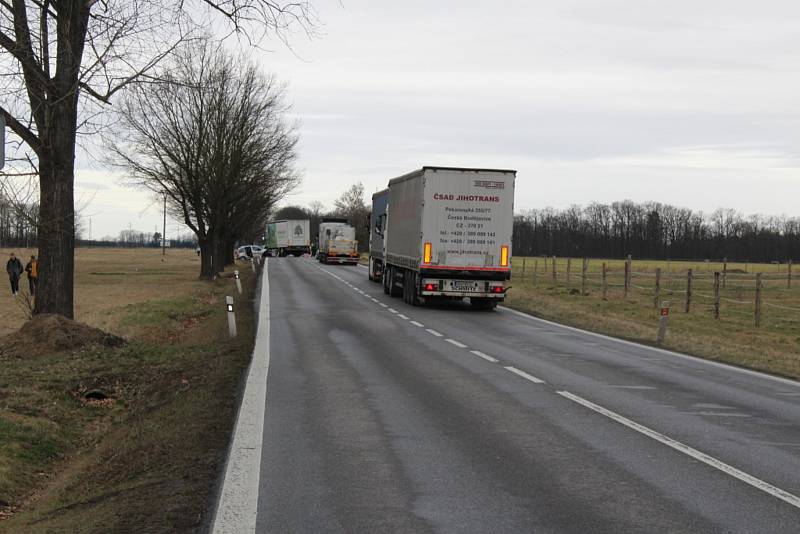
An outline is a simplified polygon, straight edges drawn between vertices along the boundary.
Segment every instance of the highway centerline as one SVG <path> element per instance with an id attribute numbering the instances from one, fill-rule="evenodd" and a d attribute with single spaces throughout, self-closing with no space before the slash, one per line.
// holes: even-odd
<path id="1" fill-rule="evenodd" d="M 476 350 L 471 350 L 470 352 L 474 355 L 475 355 L 483 359 L 492 363 L 497 363 L 499 360 L 488 355 L 480 351 Z"/>
<path id="2" fill-rule="evenodd" d="M 464 344 L 458 341 L 453 339 L 447 338 L 445 341 L 457 347 L 462 348 L 467 348 L 467 345 Z"/>
<path id="3" fill-rule="evenodd" d="M 546 382 L 536 377 L 518 369 L 512 366 L 505 366 L 504 368 L 509 371 L 515 374 L 532 382 L 539 384 L 545 384 Z"/>

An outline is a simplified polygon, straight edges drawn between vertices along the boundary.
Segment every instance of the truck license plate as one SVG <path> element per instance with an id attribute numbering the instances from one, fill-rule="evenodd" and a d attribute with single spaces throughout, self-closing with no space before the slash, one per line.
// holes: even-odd
<path id="1" fill-rule="evenodd" d="M 478 291 L 478 283 L 470 281 L 454 281 L 450 281 L 450 286 L 453 291 L 472 292 Z"/>

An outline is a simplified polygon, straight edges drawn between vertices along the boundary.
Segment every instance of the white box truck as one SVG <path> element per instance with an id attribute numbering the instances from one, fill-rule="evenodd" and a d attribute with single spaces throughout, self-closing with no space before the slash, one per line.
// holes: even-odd
<path id="1" fill-rule="evenodd" d="M 289 255 L 298 256 L 311 252 L 310 233 L 310 220 L 278 220 L 267 223 L 267 227 L 266 244 L 265 249 L 274 255 L 284 257 Z"/>
<path id="2" fill-rule="evenodd" d="M 320 223 L 318 240 L 319 248 L 317 254 L 318 261 L 325 264 L 330 263 L 335 263 L 357 265 L 359 258 L 358 247 L 358 243 L 355 238 L 355 229 L 347 223 L 345 219 L 326 218 Z"/>
<path id="3" fill-rule="evenodd" d="M 385 226 L 383 230 L 383 290 L 392 296 L 402 296 L 406 302 L 416 305 L 438 298 L 462 299 L 468 297 L 474 308 L 491 309 L 505 298 L 511 276 L 511 249 L 513 225 L 514 194 L 516 171 L 505 170 L 441 167 L 425 167 L 389 181 Z"/>

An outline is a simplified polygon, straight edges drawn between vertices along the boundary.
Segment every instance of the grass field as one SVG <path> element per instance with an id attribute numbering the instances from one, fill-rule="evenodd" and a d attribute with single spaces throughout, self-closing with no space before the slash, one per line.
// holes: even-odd
<path id="1" fill-rule="evenodd" d="M 95 347 L 28 358 L 0 355 L 0 520 L 0 533 L 55 532 L 193 532 L 201 525 L 207 500 L 224 453 L 235 412 L 237 385 L 252 350 L 253 312 L 251 301 L 256 278 L 248 265 L 240 265 L 246 295 L 236 297 L 239 338 L 228 340 L 223 296 L 236 294 L 230 277 L 206 283 L 198 280 L 199 263 L 194 251 L 170 250 L 162 261 L 160 251 L 151 249 L 80 249 L 76 251 L 76 319 L 126 338 L 127 346 L 114 349 Z M 14 331 L 25 318 L 8 293 L 1 294 L 0 331 Z M 88 400 L 82 394 L 90 389 L 106 393 L 106 400 Z"/>
<path id="2" fill-rule="evenodd" d="M 569 282 L 567 278 L 567 258 L 559 258 L 556 263 L 556 283 L 552 273 L 552 259 L 548 258 L 545 272 L 545 258 L 514 258 L 512 286 L 506 305 L 546 318 L 598 332 L 650 344 L 655 344 L 660 312 L 656 305 L 668 301 L 671 305 L 668 332 L 663 347 L 699 356 L 800 379 L 800 280 L 793 279 L 789 288 L 788 265 L 729 263 L 724 276 L 720 276 L 719 319 L 715 319 L 714 271 L 723 273 L 725 265 L 713 262 L 633 261 L 627 299 L 624 290 L 624 260 L 590 260 L 586 273 L 585 295 L 581 295 L 582 259 L 571 259 Z M 762 273 L 760 328 L 755 326 L 756 273 Z M 692 294 L 689 313 L 685 312 L 688 269 L 692 270 Z M 662 269 L 659 297 L 655 295 L 656 268 Z M 603 300 L 602 267 L 606 263 L 606 300 Z"/>

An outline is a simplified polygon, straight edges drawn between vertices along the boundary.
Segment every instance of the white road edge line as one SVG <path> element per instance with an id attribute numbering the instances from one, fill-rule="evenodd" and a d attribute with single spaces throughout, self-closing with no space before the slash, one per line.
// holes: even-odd
<path id="1" fill-rule="evenodd" d="M 605 335 L 539 318 L 526 313 L 503 306 L 497 306 L 501 312 L 508 312 L 532 321 L 558 327 L 567 330 L 591 336 L 620 344 L 648 350 L 657 353 L 689 360 L 703 364 L 749 375 L 760 378 L 778 382 L 783 384 L 800 387 L 800 381 L 793 380 L 771 375 L 757 371 L 743 368 L 719 362 L 708 360 L 694 356 L 617 338 Z"/>
<path id="2" fill-rule="evenodd" d="M 405 320 L 409 320 L 410 318 L 407 316 L 402 314 L 398 314 L 398 317 Z"/>
<path id="3" fill-rule="evenodd" d="M 388 311 L 394 314 L 398 314 L 399 312 L 396 310 L 392 308 L 388 308 Z"/>
<path id="4" fill-rule="evenodd" d="M 421 323 L 417 321 L 411 321 L 410 323 L 418 327 L 420 327 L 424 328 L 424 325 Z"/>
<path id="5" fill-rule="evenodd" d="M 530 381 L 539 384 L 543 384 L 547 382 L 518 369 L 512 366 L 505 366 L 504 368 L 509 371 L 517 375 Z"/>
<path id="6" fill-rule="evenodd" d="M 785 502 L 800 509 L 800 498 L 768 483 L 731 466 L 711 456 L 684 444 L 600 406 L 567 391 L 557 391 L 559 395 L 605 416 L 625 426 L 719 470 Z"/>
<path id="7" fill-rule="evenodd" d="M 467 348 L 467 345 L 464 344 L 458 341 L 453 339 L 447 338 L 445 341 L 457 347 L 462 348 Z"/>
<path id="8" fill-rule="evenodd" d="M 264 263 L 258 318 L 258 326 L 253 353 L 230 447 L 223 481 L 215 513 L 212 534 L 232 534 L 255 531 L 257 514 L 262 451 L 263 428 L 265 419 L 267 382 L 270 360 L 270 321 L 268 259 Z"/>
<path id="9" fill-rule="evenodd" d="M 471 353 L 492 363 L 497 363 L 499 360 L 488 355 L 480 351 L 476 350 L 472 350 Z"/>
<path id="10" fill-rule="evenodd" d="M 389 306 L 383 303 L 379 303 L 379 305 L 385 308 L 389 308 L 387 307 Z"/>
<path id="11" fill-rule="evenodd" d="M 443 334 L 431 329 L 426 329 L 426 331 L 433 335 L 437 337 L 443 337 Z"/>

